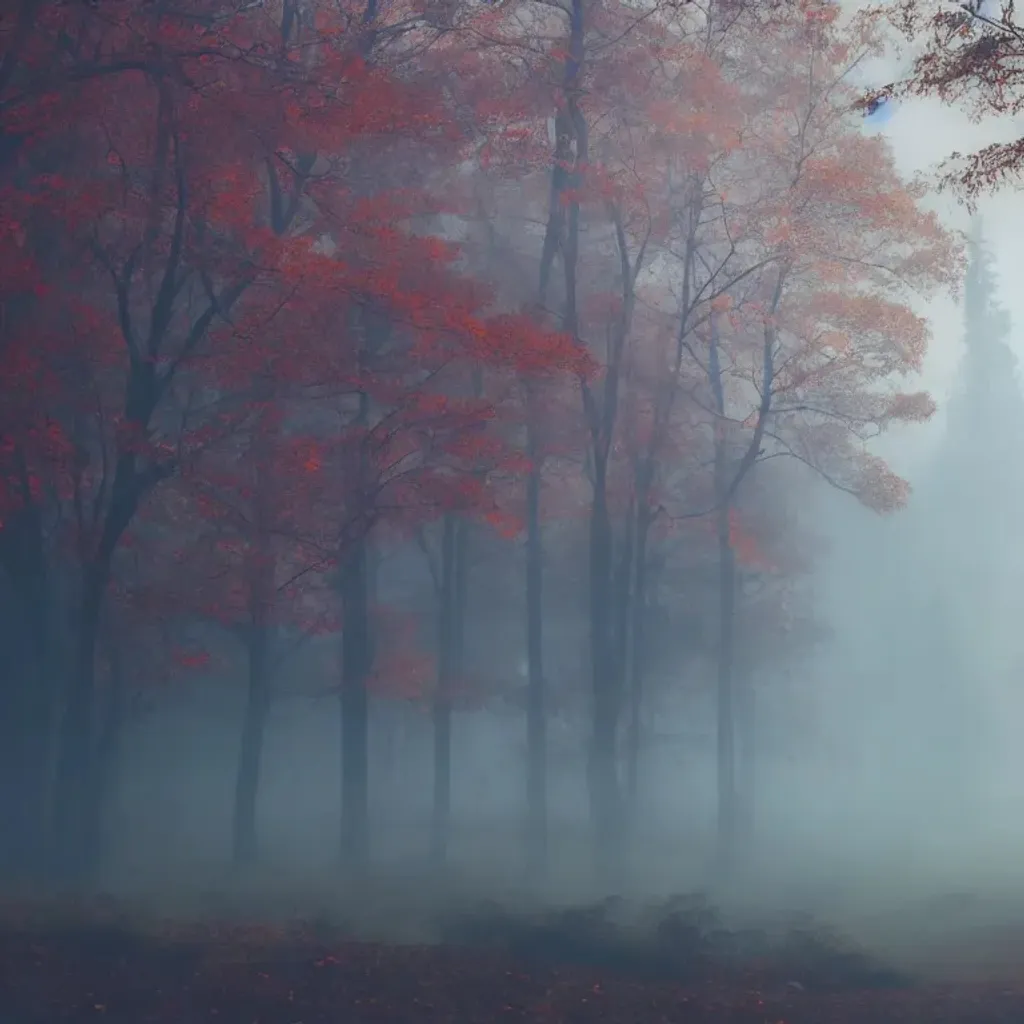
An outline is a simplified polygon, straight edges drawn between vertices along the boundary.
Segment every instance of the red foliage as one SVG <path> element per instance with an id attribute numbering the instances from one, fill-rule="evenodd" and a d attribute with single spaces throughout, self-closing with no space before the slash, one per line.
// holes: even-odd
<path id="1" fill-rule="evenodd" d="M 590 7 L 579 115 L 588 122 L 588 154 L 552 157 L 569 112 L 562 33 L 541 33 L 525 47 L 519 5 L 447 11 L 476 32 L 446 32 L 422 4 L 385 4 L 371 27 L 347 0 L 295 20 L 293 6 L 190 0 L 164 10 L 122 0 L 24 0 L 26 20 L 0 27 L 0 532 L 12 537 L 25 512 L 52 511 L 61 553 L 116 579 L 118 602 L 149 629 L 162 619 L 211 618 L 230 628 L 281 625 L 311 636 L 339 628 L 330 574 L 358 538 L 407 536 L 449 511 L 481 519 L 510 539 L 522 530 L 525 470 L 544 468 L 543 517 L 583 517 L 593 494 L 585 458 L 605 446 L 602 485 L 618 545 L 637 506 L 653 517 L 656 542 L 665 529 L 714 551 L 712 445 L 794 457 L 881 511 L 900 506 L 907 486 L 866 449 L 867 438 L 893 421 L 921 421 L 932 411 L 929 398 L 896 391 L 894 380 L 921 367 L 928 331 L 901 288 L 952 284 L 958 259 L 936 218 L 923 214 L 881 145 L 850 126 L 843 70 L 872 49 L 861 25 L 841 30 L 829 5 L 812 0 L 770 15 L 745 12 L 718 35 L 692 31 L 688 11 L 607 1 Z M 555 321 L 559 299 L 538 293 L 540 236 L 521 226 L 569 208 L 588 224 L 575 275 L 574 316 Z M 413 643 L 411 625 L 390 623 L 372 684 L 406 698 L 428 693 L 434 669 Z M 772 574 L 791 567 L 764 520 L 736 499 L 729 534 L 742 568 Z M 202 655 L 176 635 L 168 641 L 180 668 L 201 669 Z M 727 369 L 713 382 L 708 357 L 713 329 Z M 551 208 L 552 170 L 573 174 Z M 725 416 L 711 410 L 713 385 L 723 383 Z M 750 59 L 742 76 L 728 65 L 734 52 Z M 566 241 L 553 275 L 565 279 Z M 127 554 L 147 567 L 134 579 Z"/>
<path id="2" fill-rule="evenodd" d="M 488 289 L 461 276 L 459 247 L 422 228 L 453 203 L 434 190 L 434 169 L 461 157 L 466 137 L 426 60 L 419 75 L 395 62 L 388 34 L 355 34 L 345 5 L 316 11 L 315 25 L 290 21 L 289 8 L 192 2 L 160 13 L 118 0 L 76 6 L 46 0 L 26 7 L 28 20 L 0 33 L 0 386 L 0 531 L 24 509 L 56 503 L 70 555 L 117 569 L 116 551 L 140 545 L 151 559 L 145 578 L 121 591 L 144 614 L 207 615 L 234 626 L 269 617 L 313 633 L 336 628 L 324 576 L 356 531 L 389 524 L 402 530 L 451 508 L 480 515 L 510 535 L 518 524 L 496 505 L 489 474 L 514 471 L 515 454 L 491 428 L 496 409 L 486 397 L 470 398 L 469 375 L 587 374 L 589 358 L 572 339 L 517 311 L 497 308 Z M 159 498 L 126 544 L 135 513 L 157 486 Z M 380 29 L 403 15 L 383 12 Z"/>

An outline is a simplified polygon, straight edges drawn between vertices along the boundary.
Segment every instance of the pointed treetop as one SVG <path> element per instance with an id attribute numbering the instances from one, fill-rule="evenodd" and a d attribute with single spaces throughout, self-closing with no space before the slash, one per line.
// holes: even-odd
<path id="1" fill-rule="evenodd" d="M 986 241 L 981 216 L 974 214 L 967 235 L 969 262 L 965 283 L 964 308 L 966 323 L 966 340 L 969 346 L 986 348 L 1005 339 L 1010 329 L 1009 317 L 998 301 L 998 274 L 995 264 L 995 259 Z"/>
<path id="2" fill-rule="evenodd" d="M 980 213 L 975 212 L 971 215 L 970 222 L 970 226 L 967 233 L 968 245 L 972 252 L 983 248 L 985 236 L 983 219 Z"/>
<path id="3" fill-rule="evenodd" d="M 959 451 L 968 463 L 977 462 L 977 451 L 992 453 L 1017 444 L 1011 425 L 1024 421 L 1024 398 L 1021 394 L 1017 376 L 1017 361 L 1009 342 L 1012 325 L 1011 318 L 999 301 L 999 278 L 994 257 L 984 238 L 981 218 L 974 216 L 968 233 L 969 263 L 964 296 L 964 353 L 948 410 L 947 449 Z M 1002 460 L 1011 456 L 1003 451 Z"/>

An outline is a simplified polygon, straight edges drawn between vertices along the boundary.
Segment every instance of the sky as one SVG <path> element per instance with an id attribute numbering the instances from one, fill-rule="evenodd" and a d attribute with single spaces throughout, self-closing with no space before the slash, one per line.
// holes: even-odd
<path id="1" fill-rule="evenodd" d="M 933 489 L 903 513 L 881 520 L 826 492 L 819 517 L 829 549 L 815 582 L 823 616 L 832 629 L 832 643 L 821 647 L 814 673 L 819 680 L 836 680 L 821 714 L 862 772 L 849 786 L 852 804 L 843 810 L 872 841 L 910 842 L 923 863 L 922 876 L 941 871 L 947 854 L 958 878 L 985 875 L 1004 856 L 1020 867 L 1022 793 L 1016 783 L 1024 769 L 1018 737 L 1003 730 L 1020 720 L 1021 635 L 1013 617 L 1013 595 L 1019 591 L 1017 554 L 1007 542 L 1007 526 L 995 527 L 979 512 L 993 497 L 974 488 L 961 496 L 954 485 L 939 499 Z M 1024 136 L 1024 119 L 973 124 L 961 111 L 934 100 L 912 100 L 895 105 L 864 121 L 863 130 L 888 137 L 900 170 L 908 176 L 933 172 L 952 152 L 971 153 L 991 143 Z M 945 407 L 964 349 L 964 320 L 959 301 L 938 296 L 919 310 L 930 318 L 934 337 L 920 383 L 939 401 L 939 413 L 929 424 L 894 428 L 875 448 L 894 468 L 918 486 L 944 438 Z M 1000 280 L 1000 301 L 1017 325 L 1011 343 L 1024 369 L 1024 295 L 1016 285 L 1024 264 L 1024 191 L 1008 186 L 979 202 L 979 216 Z M 971 215 L 950 196 L 932 195 L 928 201 L 951 229 L 968 230 Z M 864 88 L 879 87 L 900 77 L 901 67 L 894 58 L 877 64 L 865 77 Z M 832 798 L 827 787 L 808 782 L 808 792 Z M 962 836 L 970 847 L 953 852 Z M 966 826 L 967 807 L 978 819 Z"/>
<path id="2" fill-rule="evenodd" d="M 994 141 L 1004 141 L 1024 134 L 1024 118 L 991 120 L 980 124 L 972 122 L 962 111 L 933 100 L 912 100 L 884 109 L 865 121 L 865 131 L 884 134 L 892 144 L 899 169 L 908 176 L 936 171 L 940 163 L 954 151 L 970 153 Z M 996 195 L 984 199 L 977 205 L 989 246 L 995 257 L 1000 280 L 1000 300 L 1017 325 L 1024 325 L 1024 291 L 1016 285 L 1024 265 L 1024 193 L 1008 185 Z M 934 300 L 925 311 L 933 324 L 933 338 L 921 383 L 942 404 L 952 384 L 963 345 L 963 321 L 959 305 L 954 299 Z M 927 455 L 940 435 L 943 419 L 940 413 L 930 426 L 901 429 L 884 447 L 884 452 L 903 472 L 910 472 Z M 928 201 L 950 227 L 967 230 L 970 215 L 950 197 L 937 195 Z M 902 63 L 894 56 L 876 63 L 867 73 L 867 85 L 881 85 L 898 77 Z M 1024 331 L 1017 327 L 1012 340 L 1018 357 L 1024 365 Z"/>

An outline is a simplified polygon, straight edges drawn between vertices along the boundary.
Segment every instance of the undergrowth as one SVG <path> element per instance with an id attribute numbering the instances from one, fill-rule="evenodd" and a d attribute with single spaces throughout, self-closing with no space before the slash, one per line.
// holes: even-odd
<path id="1" fill-rule="evenodd" d="M 632 913 L 619 900 L 609 899 L 588 906 L 547 910 L 527 915 L 491 902 L 449 917 L 442 931 L 443 942 L 459 946 L 497 949 L 526 960 L 552 965 L 571 964 L 631 974 L 653 980 L 691 981 L 712 977 L 758 976 L 762 980 L 809 989 L 825 990 L 904 987 L 911 979 L 882 963 L 829 928 L 808 919 L 791 919 L 771 927 L 730 927 L 716 908 L 700 895 L 678 896 Z"/>

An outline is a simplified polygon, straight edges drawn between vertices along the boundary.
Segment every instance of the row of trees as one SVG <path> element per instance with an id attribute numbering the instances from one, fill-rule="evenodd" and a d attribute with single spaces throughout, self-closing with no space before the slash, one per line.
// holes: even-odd
<path id="1" fill-rule="evenodd" d="M 603 872 L 619 870 L 633 816 L 658 604 L 714 633 L 720 856 L 730 864 L 742 816 L 736 774 L 738 620 L 782 621 L 796 614 L 808 543 L 784 507 L 794 462 L 883 512 L 901 505 L 907 488 L 867 447 L 890 422 L 927 419 L 931 399 L 898 390 L 923 359 L 928 333 L 910 298 L 955 284 L 960 260 L 952 241 L 895 172 L 885 145 L 859 133 L 848 76 L 876 46 L 870 20 L 843 24 L 831 3 L 719 0 L 706 6 L 593 0 L 503 4 L 190 1 L 182 4 L 24 0 L 0 37 L 0 366 L 0 557 L 4 586 L 1 765 L 4 863 L 84 879 L 102 858 L 104 813 L 131 689 L 157 672 L 202 671 L 218 633 L 236 638 L 247 681 L 233 816 L 234 857 L 256 858 L 261 750 L 278 669 L 304 636 L 340 637 L 339 678 L 323 680 L 341 702 L 342 854 L 356 868 L 370 858 L 370 710 L 373 699 L 413 699 L 430 707 L 434 734 L 433 856 L 444 859 L 451 815 L 453 709 L 488 692 L 465 662 L 472 561 L 486 547 L 524 597 L 525 831 L 531 865 L 545 864 L 548 727 L 556 694 L 547 670 L 551 547 L 570 552 L 585 599 L 587 774 L 595 852 Z M 419 546 L 436 582 L 434 609 L 384 607 L 374 586 L 383 553 Z M 792 656 L 768 626 L 758 656 Z"/>

